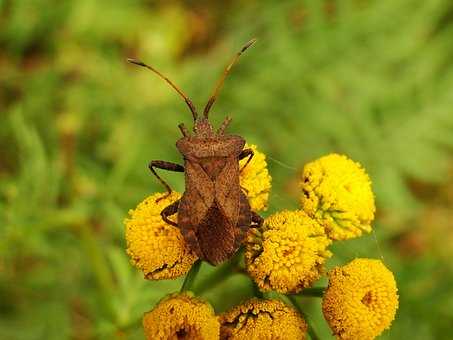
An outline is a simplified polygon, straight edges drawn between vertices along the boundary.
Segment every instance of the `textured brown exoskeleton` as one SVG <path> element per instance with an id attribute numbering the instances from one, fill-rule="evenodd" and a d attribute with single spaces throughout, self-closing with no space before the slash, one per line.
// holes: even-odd
<path id="1" fill-rule="evenodd" d="M 217 264 L 231 257 L 241 245 L 246 231 L 252 224 L 262 224 L 262 218 L 251 210 L 247 197 L 241 189 L 239 181 L 240 170 L 238 165 L 240 160 L 248 157 L 245 168 L 253 156 L 253 151 L 249 149 L 244 149 L 245 141 L 241 136 L 228 134 L 224 132 L 231 120 L 228 116 L 216 132 L 208 119 L 210 109 L 215 101 L 227 75 L 242 53 L 256 41 L 252 39 L 237 53 L 222 75 L 204 109 L 203 117 L 199 118 L 195 107 L 190 99 L 175 85 L 158 71 L 138 60 L 128 59 L 131 63 L 148 68 L 162 78 L 179 93 L 189 107 L 194 120 L 193 136 L 183 124 L 178 125 L 183 135 L 176 143 L 176 146 L 184 158 L 184 167 L 178 164 L 162 161 L 151 161 L 149 165 L 150 170 L 165 187 L 170 195 L 171 187 L 156 173 L 155 168 L 185 173 L 185 191 L 181 199 L 166 207 L 161 213 L 162 218 L 168 223 L 179 228 L 191 249 L 202 259 L 213 264 Z M 175 223 L 167 218 L 178 212 L 178 222 Z"/>

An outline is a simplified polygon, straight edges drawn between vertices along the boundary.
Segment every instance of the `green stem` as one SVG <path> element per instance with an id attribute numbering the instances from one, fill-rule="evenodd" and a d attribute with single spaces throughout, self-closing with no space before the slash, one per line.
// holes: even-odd
<path id="1" fill-rule="evenodd" d="M 258 286 L 253 280 L 252 278 L 251 282 L 253 289 L 254 296 L 260 299 L 263 299 L 264 297 L 264 296 L 263 292 L 261 292 Z"/>
<path id="2" fill-rule="evenodd" d="M 202 262 L 201 260 L 197 260 L 192 266 L 190 270 L 187 274 L 181 287 L 180 291 L 181 293 L 187 291 L 191 290 L 192 287 L 198 273 L 200 269 Z"/>
<path id="3" fill-rule="evenodd" d="M 303 311 L 299 303 L 294 295 L 287 295 L 287 297 L 300 314 L 302 315 L 307 323 L 308 327 L 308 333 L 311 339 L 312 340 L 320 340 L 313 327 L 311 321 L 308 317 Z"/>
<path id="4" fill-rule="evenodd" d="M 301 293 L 298 294 L 302 296 L 317 297 L 323 297 L 324 293 L 326 289 L 325 287 L 314 287 L 310 288 L 307 288 L 303 289 Z"/>

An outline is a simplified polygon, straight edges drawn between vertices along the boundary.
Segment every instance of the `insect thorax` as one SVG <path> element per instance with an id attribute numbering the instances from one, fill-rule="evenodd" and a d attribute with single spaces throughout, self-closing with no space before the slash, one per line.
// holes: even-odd
<path id="1" fill-rule="evenodd" d="M 183 137 L 177 141 L 176 146 L 185 159 L 199 159 L 215 157 L 224 157 L 239 156 L 245 144 L 245 140 L 241 137 L 236 135 L 223 135 L 223 136 L 203 138 L 195 137 Z"/>

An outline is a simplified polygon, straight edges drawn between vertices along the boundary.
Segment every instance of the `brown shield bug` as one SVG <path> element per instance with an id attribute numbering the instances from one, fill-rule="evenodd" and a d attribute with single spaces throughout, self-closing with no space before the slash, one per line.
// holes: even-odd
<path id="1" fill-rule="evenodd" d="M 159 76 L 178 92 L 190 109 L 194 121 L 193 134 L 182 124 L 178 125 L 183 135 L 176 143 L 176 147 L 182 155 L 184 160 L 184 166 L 166 161 L 154 160 L 150 162 L 149 168 L 170 194 L 172 189 L 156 172 L 155 168 L 185 173 L 185 191 L 180 199 L 162 210 L 161 215 L 164 221 L 179 228 L 191 249 L 202 259 L 215 265 L 231 257 L 241 245 L 246 231 L 252 224 L 262 224 L 262 218 L 251 210 L 248 200 L 240 185 L 239 179 L 240 171 L 250 162 L 254 152 L 250 149 L 244 149 L 245 141 L 241 136 L 226 134 L 226 129 L 231 120 L 227 116 L 216 132 L 208 119 L 209 112 L 217 97 L 224 82 L 232 67 L 237 61 L 242 53 L 255 42 L 254 38 L 240 50 L 225 69 L 203 111 L 203 117 L 199 117 L 192 101 L 170 80 L 154 68 L 138 60 L 128 59 L 131 63 L 147 68 Z M 171 221 L 168 217 L 178 212 L 178 223 Z M 248 158 L 243 168 L 239 170 L 239 160 Z"/>

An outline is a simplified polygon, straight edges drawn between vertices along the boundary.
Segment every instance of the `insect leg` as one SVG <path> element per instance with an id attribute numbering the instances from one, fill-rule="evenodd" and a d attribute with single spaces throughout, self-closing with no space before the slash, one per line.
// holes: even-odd
<path id="1" fill-rule="evenodd" d="M 241 173 L 243 170 L 249 163 L 253 157 L 254 153 L 252 149 L 244 149 L 240 154 L 239 156 L 239 160 L 241 160 L 247 157 L 249 157 L 248 158 L 245 164 L 240 170 Z"/>
<path id="2" fill-rule="evenodd" d="M 255 212 L 251 211 L 252 224 L 253 223 L 258 227 L 262 226 L 264 219 L 259 215 Z"/>
<path id="3" fill-rule="evenodd" d="M 161 216 L 162 218 L 166 223 L 176 227 L 178 227 L 178 224 L 168 219 L 168 217 L 173 215 L 177 213 L 180 201 L 181 200 L 178 200 L 176 201 L 165 208 L 161 211 Z"/>
<path id="4" fill-rule="evenodd" d="M 178 164 L 164 161 L 156 160 L 154 160 L 150 162 L 148 167 L 151 171 L 164 186 L 165 187 L 167 191 L 167 195 L 166 195 L 162 197 L 157 200 L 158 201 L 169 196 L 171 194 L 172 190 L 168 184 L 158 175 L 154 168 L 157 168 L 170 171 L 180 172 L 184 172 L 184 167 Z"/>

